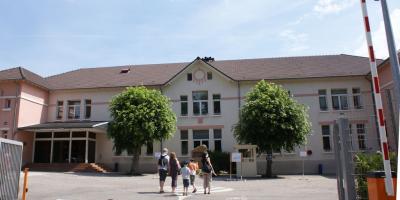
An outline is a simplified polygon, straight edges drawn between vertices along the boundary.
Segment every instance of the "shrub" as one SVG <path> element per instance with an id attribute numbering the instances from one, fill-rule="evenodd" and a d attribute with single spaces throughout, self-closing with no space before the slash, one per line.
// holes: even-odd
<path id="1" fill-rule="evenodd" d="M 381 154 L 362 154 L 360 153 L 355 156 L 354 160 L 356 164 L 355 169 L 355 173 L 357 176 L 355 177 L 356 185 L 356 191 L 359 198 L 364 199 L 368 199 L 368 195 L 367 178 L 366 176 L 368 172 L 377 171 L 383 171 L 384 169 L 383 165 L 382 156 Z M 396 160 L 397 162 L 396 154 L 394 153 L 390 153 L 391 167 L 392 171 L 397 171 L 397 165 Z"/>

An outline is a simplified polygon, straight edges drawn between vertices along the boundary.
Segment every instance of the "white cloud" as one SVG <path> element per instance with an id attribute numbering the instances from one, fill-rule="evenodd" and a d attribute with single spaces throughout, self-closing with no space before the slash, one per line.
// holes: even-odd
<path id="1" fill-rule="evenodd" d="M 338 13 L 343 10 L 352 6 L 358 1 L 356 0 L 319 0 L 315 6 L 314 4 L 314 11 L 322 15 L 334 13 Z"/>
<path id="2" fill-rule="evenodd" d="M 388 56 L 388 50 L 384 22 L 380 21 L 378 28 L 374 31 L 372 31 L 373 47 L 374 45 L 375 54 L 377 58 L 387 58 Z M 400 9 L 395 9 L 390 15 L 393 33 L 395 40 L 397 50 L 398 49 L 400 48 L 399 43 L 400 45 Z M 367 46 L 365 36 L 364 36 L 358 47 L 355 51 L 355 55 L 368 56 Z"/>
<path id="3" fill-rule="evenodd" d="M 284 42 L 286 47 L 288 50 L 293 51 L 300 51 L 308 49 L 309 47 L 306 43 L 308 40 L 308 35 L 304 33 L 299 33 L 295 31 L 289 29 L 281 32 L 279 35 Z"/>

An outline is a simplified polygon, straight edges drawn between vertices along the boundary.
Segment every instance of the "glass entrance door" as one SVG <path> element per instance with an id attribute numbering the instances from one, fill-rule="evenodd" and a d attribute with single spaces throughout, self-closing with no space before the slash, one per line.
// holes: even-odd
<path id="1" fill-rule="evenodd" d="M 86 142 L 85 140 L 74 140 L 72 141 L 71 158 L 71 163 L 84 163 L 85 161 Z"/>
<path id="2" fill-rule="evenodd" d="M 53 163 L 68 163 L 69 161 L 69 141 L 66 141 L 62 140 L 60 141 L 53 141 Z"/>
<path id="3" fill-rule="evenodd" d="M 36 141 L 35 146 L 34 162 L 37 163 L 50 163 L 50 157 L 51 145 L 51 141 Z"/>

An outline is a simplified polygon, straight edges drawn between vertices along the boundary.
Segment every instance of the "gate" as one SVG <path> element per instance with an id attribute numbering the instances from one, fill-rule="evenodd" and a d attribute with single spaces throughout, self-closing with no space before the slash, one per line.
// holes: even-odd
<path id="1" fill-rule="evenodd" d="M 22 154 L 23 146 L 22 142 L 0 138 L 0 200 L 13 200 L 18 199 L 18 192 L 20 175 L 22 159 Z"/>

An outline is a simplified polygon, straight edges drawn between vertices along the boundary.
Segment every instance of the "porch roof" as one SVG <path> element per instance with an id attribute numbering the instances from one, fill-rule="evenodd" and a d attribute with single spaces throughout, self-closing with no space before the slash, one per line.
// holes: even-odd
<path id="1" fill-rule="evenodd" d="M 79 121 L 77 122 L 50 122 L 33 125 L 18 128 L 20 129 L 18 130 L 25 130 L 29 131 L 58 129 L 76 129 L 89 128 L 87 129 L 93 128 L 102 129 L 106 129 L 108 122 L 109 121 Z"/>

